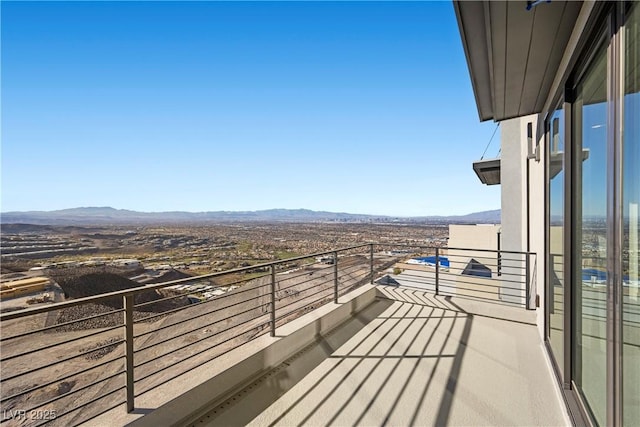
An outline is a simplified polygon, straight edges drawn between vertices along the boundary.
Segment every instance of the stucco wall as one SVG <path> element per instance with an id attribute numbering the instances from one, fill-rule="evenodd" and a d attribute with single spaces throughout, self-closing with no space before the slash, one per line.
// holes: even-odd
<path id="1" fill-rule="evenodd" d="M 544 275 L 545 207 L 544 152 L 544 135 L 541 118 L 538 129 L 539 115 L 532 115 L 501 122 L 501 183 L 502 249 L 507 251 L 532 252 L 537 254 L 530 257 L 531 276 L 530 281 L 534 298 L 537 293 L 541 306 L 544 299 Z M 539 153 L 538 158 L 529 159 L 528 122 L 532 123 L 532 131 L 533 147 L 538 146 Z M 544 308 L 539 306 L 537 316 L 540 335 L 544 335 Z M 506 274 L 512 269 L 515 275 L 518 268 L 522 268 L 522 261 L 514 261 L 511 266 L 506 260 L 504 264 Z M 505 294 L 521 299 L 524 294 L 524 289 L 519 292 L 515 290 L 508 290 Z M 527 162 L 529 167 L 527 183 Z"/>
<path id="2" fill-rule="evenodd" d="M 483 225 L 449 225 L 449 240 L 448 244 L 449 248 L 460 248 L 497 250 L 498 233 L 500 232 L 501 225 Z M 464 269 L 472 258 L 484 264 L 491 269 L 494 274 L 497 270 L 496 252 L 486 252 L 475 250 L 461 250 L 449 249 L 447 253 L 450 263 L 450 272 L 453 274 L 460 274 Z"/>

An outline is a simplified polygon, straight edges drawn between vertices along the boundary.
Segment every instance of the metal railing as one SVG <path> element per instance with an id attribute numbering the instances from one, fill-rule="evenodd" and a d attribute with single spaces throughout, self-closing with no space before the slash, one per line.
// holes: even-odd
<path id="1" fill-rule="evenodd" d="M 536 253 L 500 250 L 423 246 L 399 245 L 383 245 L 389 253 L 405 254 L 409 261 L 397 264 L 393 274 L 388 275 L 382 283 L 393 284 L 424 289 L 439 295 L 451 296 L 455 295 L 519 306 L 533 310 L 538 305 L 536 281 L 537 259 Z"/>
<path id="2" fill-rule="evenodd" d="M 532 254 L 462 249 L 401 246 L 402 250 L 390 251 L 390 245 L 367 243 L 345 248 L 119 291 L 0 314 L 2 354 L 0 360 L 2 394 L 0 401 L 3 413 L 0 423 L 38 425 L 49 423 L 56 425 L 77 425 L 123 404 L 128 412 L 134 411 L 136 399 L 164 384 L 262 335 L 275 336 L 277 328 L 324 304 L 338 301 L 339 297 L 366 283 L 392 282 L 429 289 L 440 295 L 461 295 L 492 299 L 495 293 L 506 301 L 531 308 L 535 307 L 535 284 L 532 280 Z M 434 265 L 407 264 L 407 260 L 434 253 Z M 500 276 L 488 278 L 483 267 Z M 473 275 L 479 271 L 484 272 L 485 277 Z M 466 257 L 482 265 L 470 264 Z"/>

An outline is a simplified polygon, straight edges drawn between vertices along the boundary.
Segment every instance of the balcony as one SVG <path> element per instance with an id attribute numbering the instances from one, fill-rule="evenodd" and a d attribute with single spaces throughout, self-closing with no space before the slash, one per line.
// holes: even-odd
<path id="1" fill-rule="evenodd" d="M 64 302 L 2 314 L 2 420 L 4 425 L 154 425 L 373 425 L 443 424 L 458 425 L 557 425 L 569 423 L 535 326 L 535 254 L 498 251 L 365 244 L 328 252 Z M 225 277 L 234 279 L 220 292 L 209 292 L 207 298 L 192 298 L 200 283 Z M 78 307 L 90 307 L 92 315 L 79 315 Z"/>

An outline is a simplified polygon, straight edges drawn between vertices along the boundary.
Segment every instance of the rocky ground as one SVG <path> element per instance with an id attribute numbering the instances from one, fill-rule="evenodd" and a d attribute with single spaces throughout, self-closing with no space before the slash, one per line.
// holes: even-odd
<path id="1" fill-rule="evenodd" d="M 2 408 L 10 410 L 35 408 L 57 412 L 53 425 L 68 425 L 81 422 L 123 402 L 125 378 L 124 373 L 123 314 L 117 313 L 63 326 L 56 325 L 119 309 L 123 306 L 115 300 L 110 304 L 87 304 L 62 310 L 54 316 L 40 315 L 7 323 L 14 336 L 19 329 L 25 332 L 50 325 L 51 329 L 14 339 L 2 332 Z M 155 311 L 136 311 L 134 332 L 136 395 L 144 393 L 261 334 L 268 333 L 271 307 L 270 274 L 256 279 L 248 279 L 237 289 L 201 304 L 157 303 Z M 285 323 L 333 299 L 333 265 L 317 263 L 288 273 L 282 272 L 276 276 L 276 315 L 278 324 Z M 341 292 L 369 281 L 369 258 L 363 255 L 353 254 L 340 259 L 338 271 L 339 288 Z M 393 264 L 394 258 L 379 257 L 376 261 L 376 271 Z M 37 420 L 15 420 L 6 425 L 35 425 Z"/>

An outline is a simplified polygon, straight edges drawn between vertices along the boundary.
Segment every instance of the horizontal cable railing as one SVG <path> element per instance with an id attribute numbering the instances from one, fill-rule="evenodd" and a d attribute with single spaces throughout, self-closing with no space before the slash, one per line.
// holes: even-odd
<path id="1" fill-rule="evenodd" d="M 371 276 L 370 243 L 356 246 L 161 283 L 149 285 L 0 314 L 2 353 L 0 357 L 3 417 L 0 421 L 3 425 L 78 425 L 124 402 L 128 412 L 134 410 L 136 398 L 262 335 L 275 333 L 276 328 L 336 298 L 337 293 L 370 282 Z M 296 262 L 297 268 L 289 268 Z"/>
<path id="2" fill-rule="evenodd" d="M 531 273 L 536 255 L 517 252 L 407 246 L 367 243 L 345 248 L 118 291 L 0 314 L 2 333 L 1 373 L 3 425 L 78 425 L 124 403 L 127 412 L 134 411 L 136 399 L 244 344 L 266 334 L 274 336 L 277 328 L 325 304 L 338 301 L 339 297 L 367 283 L 398 283 L 430 290 L 439 295 L 462 295 L 486 299 L 503 299 L 508 302 L 532 308 L 535 286 Z M 414 265 L 411 259 L 435 257 Z M 469 260 L 459 254 L 473 255 Z"/>
<path id="3" fill-rule="evenodd" d="M 379 283 L 421 288 L 433 292 L 438 295 L 453 296 L 453 295 L 492 301 L 533 309 L 537 306 L 535 272 L 537 264 L 536 253 L 487 249 L 424 246 L 416 245 L 375 245 L 384 252 L 395 254 L 403 258 L 394 267 Z"/>

